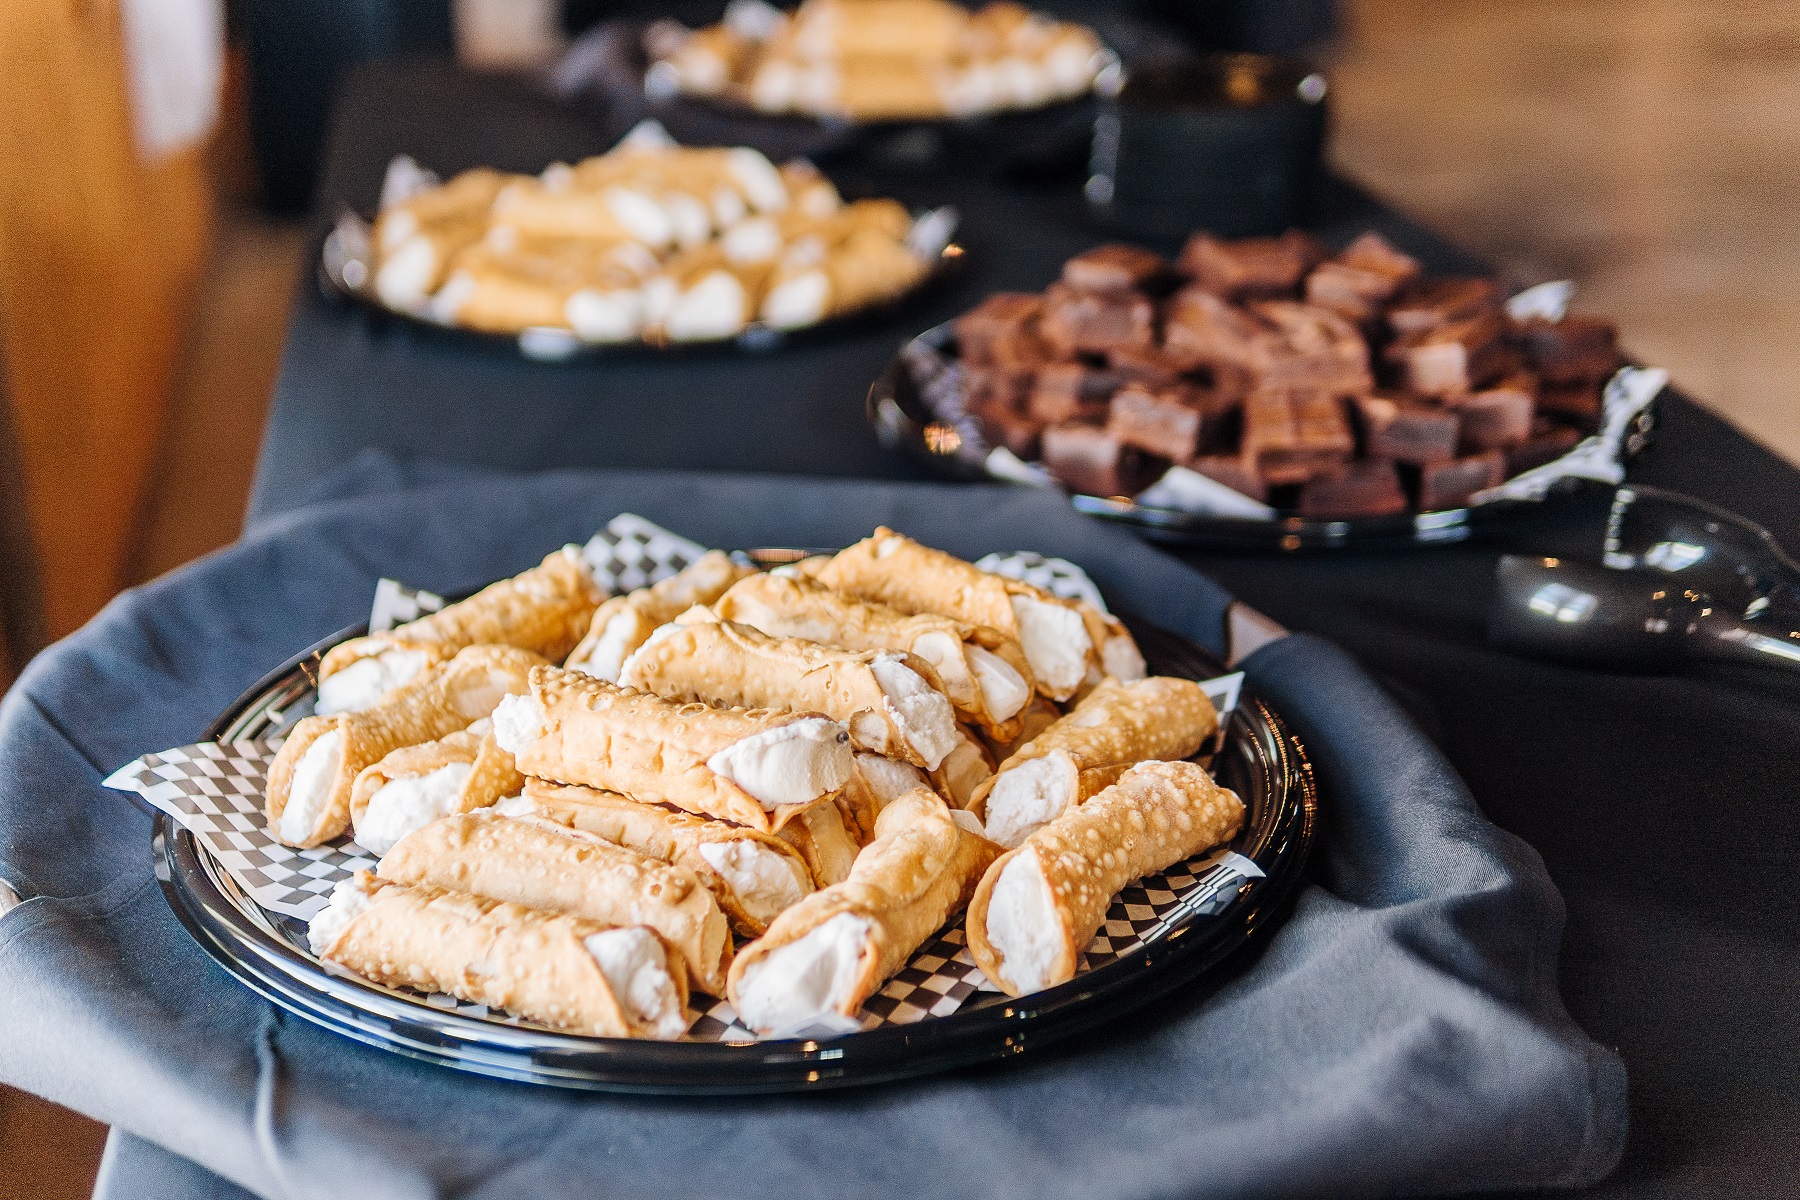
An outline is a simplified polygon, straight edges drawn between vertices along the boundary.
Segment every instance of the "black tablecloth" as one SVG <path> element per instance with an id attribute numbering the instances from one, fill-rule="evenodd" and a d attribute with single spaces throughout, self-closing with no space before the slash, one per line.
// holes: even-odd
<path id="1" fill-rule="evenodd" d="M 1800 904 L 1793 881 L 1799 866 L 1800 685 L 1746 669 L 1716 669 L 1683 677 L 1643 677 L 1548 666 L 1489 651 L 1480 628 L 1496 547 L 1462 546 L 1405 554 L 1316 557 L 1189 555 L 1235 593 L 1286 624 L 1338 640 L 1392 687 L 1456 765 L 1486 812 L 1542 852 L 1570 907 L 1561 982 L 1570 1010 L 1601 1042 L 1619 1047 L 1630 1071 L 1633 1127 L 1621 1170 L 1590 1194 L 1609 1197 L 1774 1196 L 1800 1192 Z M 861 420 L 862 390 L 904 337 L 999 286 L 1041 287 L 1067 253 L 1096 240 L 1071 194 L 923 180 L 891 189 L 910 199 L 960 205 L 971 252 L 968 272 L 903 326 L 760 360 L 706 359 L 551 367 L 429 343 L 332 307 L 307 286 L 290 337 L 252 509 L 261 518 L 299 501 L 311 479 L 365 445 L 504 466 L 625 463 L 893 476 L 909 469 L 880 455 Z M 425 67 L 364 73 L 345 92 L 323 190 L 328 204 L 372 205 L 386 158 L 404 150 L 443 170 L 484 162 L 525 169 L 604 148 L 592 125 L 532 100 L 522 89 Z M 1800 474 L 1695 406 L 1666 398 L 1660 441 L 1634 465 L 1634 477 L 1694 493 L 1745 512 L 1800 545 Z M 1320 217 L 1331 233 L 1374 225 L 1441 270 L 1469 262 L 1352 188 L 1335 188 Z"/>

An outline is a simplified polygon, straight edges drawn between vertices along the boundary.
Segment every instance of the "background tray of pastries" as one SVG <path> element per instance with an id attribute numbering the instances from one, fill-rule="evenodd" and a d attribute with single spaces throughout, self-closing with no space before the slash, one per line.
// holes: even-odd
<path id="1" fill-rule="evenodd" d="M 329 292 L 414 324 L 514 344 L 528 357 L 553 361 L 586 353 L 700 347 L 758 350 L 895 316 L 895 310 L 955 267 L 963 252 L 952 240 L 958 218 L 951 208 L 912 213 L 888 198 L 845 200 L 828 178 L 803 159 L 776 165 L 756 149 L 681 147 L 654 122 L 644 122 L 610 151 L 573 165 L 555 163 L 534 177 L 476 167 L 443 182 L 403 155 L 391 162 L 375 221 L 344 213 L 320 248 L 320 281 Z"/>
<path id="2" fill-rule="evenodd" d="M 1601 317 L 1567 313 L 1568 286 L 1547 285 L 1507 298 L 1492 279 L 1426 276 L 1417 262 L 1370 232 L 1336 252 L 1299 230 L 1277 237 L 1227 241 L 1196 233 L 1174 261 L 1129 245 L 1106 245 L 1073 258 L 1045 293 L 996 293 L 969 313 L 914 340 L 871 390 L 868 413 L 882 439 L 951 476 L 1061 485 L 1082 509 L 1174 537 L 1299 548 L 1382 541 L 1431 543 L 1468 537 L 1476 507 L 1505 512 L 1504 484 L 1576 453 L 1599 460 L 1591 439 L 1603 434 L 1614 460 L 1636 452 L 1654 421 L 1642 402 L 1608 429 L 1608 384 L 1623 382 L 1615 326 Z"/>

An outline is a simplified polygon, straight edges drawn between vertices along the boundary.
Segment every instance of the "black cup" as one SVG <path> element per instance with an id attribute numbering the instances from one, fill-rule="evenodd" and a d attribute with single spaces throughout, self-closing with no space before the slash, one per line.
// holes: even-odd
<path id="1" fill-rule="evenodd" d="M 1326 130 L 1325 78 L 1301 60 L 1250 54 L 1218 54 L 1132 67 L 1097 116 L 1087 197 L 1099 219 L 1123 231 L 1159 239 L 1177 238 L 1199 228 L 1227 238 L 1277 233 L 1300 221 L 1319 169 Z"/>

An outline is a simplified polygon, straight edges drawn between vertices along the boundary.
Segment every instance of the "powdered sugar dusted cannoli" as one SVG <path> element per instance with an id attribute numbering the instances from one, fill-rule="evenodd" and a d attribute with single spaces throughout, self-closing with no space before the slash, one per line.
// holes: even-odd
<path id="1" fill-rule="evenodd" d="M 1099 928 L 1115 894 L 1130 881 L 1168 867 L 1235 836 L 1243 821 L 1244 807 L 1236 795 L 1213 782 L 1202 767 L 1188 762 L 1147 762 L 1136 765 L 1081 806 L 1070 808 L 987 868 L 970 905 L 966 928 L 972 955 L 987 977 L 1010 995 L 1019 996 L 1065 982 L 1074 977 L 1077 959 Z"/>
<path id="2" fill-rule="evenodd" d="M 732 951 L 727 919 L 709 890 L 688 870 L 578 830 L 533 817 L 509 817 L 487 810 L 449 816 L 407 835 L 381 859 L 378 876 L 408 885 L 420 884 L 469 893 L 553 913 L 563 913 L 611 925 L 645 925 L 655 930 L 682 958 L 694 987 L 721 996 Z"/>
<path id="3" fill-rule="evenodd" d="M 868 538 L 840 552 L 813 573 L 819 581 L 838 590 L 884 603 L 909 613 L 929 612 L 992 628 L 1020 645 L 1040 691 L 1049 698 L 1064 701 L 1075 694 L 1099 654 L 1080 608 L 1032 585 L 984 571 L 947 553 L 923 545 L 883 526 Z"/>
<path id="4" fill-rule="evenodd" d="M 957 742 L 954 712 L 927 663 L 904 652 L 844 650 L 797 638 L 771 638 L 749 627 L 718 620 L 702 609 L 691 610 L 691 622 L 666 626 L 634 653 L 621 670 L 620 682 L 672 699 L 818 712 L 846 723 L 857 747 L 903 758 L 934 770 Z"/>
<path id="5" fill-rule="evenodd" d="M 603 596 L 577 549 L 573 545 L 551 553 L 536 567 L 485 588 L 473 596 L 391 630 L 347 641 L 329 650 L 320 662 L 319 713 L 352 712 L 372 706 L 393 688 L 409 681 L 428 665 L 450 658 L 465 647 L 481 644 L 516 646 L 557 662 L 578 642 Z"/>
<path id="6" fill-rule="evenodd" d="M 1110 781 L 1089 771 L 1152 759 L 1182 759 L 1194 754 L 1217 729 L 1217 712 L 1201 687 L 1192 681 L 1168 677 L 1151 677 L 1128 685 L 1110 677 L 1098 685 L 1073 710 L 1001 763 L 997 773 L 977 789 L 969 807 L 981 816 L 992 839 L 1008 847 L 1016 846 L 1037 828 Z"/>
<path id="7" fill-rule="evenodd" d="M 529 780 L 522 796 L 503 801 L 495 809 L 511 815 L 533 815 L 574 828 L 643 854 L 688 868 L 713 894 L 737 931 L 751 938 L 760 935 L 775 916 L 814 890 L 814 882 L 800 852 L 777 836 L 722 821 L 710 820 L 590 788 Z"/>
<path id="8" fill-rule="evenodd" d="M 929 613 L 906 614 L 890 606 L 838 592 L 804 576 L 757 574 L 742 579 L 710 606 L 725 621 L 747 625 L 772 637 L 806 639 L 853 651 L 884 650 L 909 652 L 932 665 L 960 720 L 979 724 L 991 737 L 1006 738 L 1020 729 L 1018 717 L 1034 693 L 1029 669 L 1019 645 L 992 629 Z"/>
<path id="9" fill-rule="evenodd" d="M 603 789 L 772 832 L 809 807 L 827 799 L 846 784 L 853 768 L 848 732 L 842 724 L 817 713 L 788 713 L 673 702 L 571 671 L 542 667 L 531 672 L 529 693 L 508 699 L 494 714 L 499 743 L 514 753 L 521 771 L 533 777 Z"/>
<path id="10" fill-rule="evenodd" d="M 877 820 L 875 839 L 860 852 L 846 881 L 814 894 L 781 914 L 763 937 L 740 952 L 731 972 L 727 991 L 742 1021 L 763 1033 L 800 1028 L 833 1014 L 853 1019 L 869 996 L 906 963 L 916 949 L 965 904 L 977 879 L 998 854 L 998 847 L 957 826 L 942 798 L 921 788 L 888 804 Z"/>
<path id="11" fill-rule="evenodd" d="M 686 970 L 653 930 L 640 926 L 612 927 L 583 918 L 552 914 L 469 894 L 388 882 L 365 871 L 338 884 L 330 904 L 314 918 L 307 933 L 314 953 L 379 983 L 453 995 L 558 1028 L 593 1036 L 678 1039 L 688 1025 Z"/>
<path id="12" fill-rule="evenodd" d="M 351 819 L 357 843 L 375 854 L 384 854 L 410 832 L 444 816 L 490 806 L 502 798 L 516 794 L 525 783 L 512 758 L 495 740 L 490 720 L 485 717 L 467 728 L 432 742 L 398 748 L 358 774 L 352 788 Z"/>
<path id="13" fill-rule="evenodd" d="M 616 683 L 622 663 L 660 627 L 695 605 L 709 605 L 741 578 L 753 573 L 752 568 L 739 566 L 721 551 L 710 551 L 675 575 L 650 586 L 605 600 L 594 613 L 585 635 L 569 656 L 565 666 Z"/>
<path id="14" fill-rule="evenodd" d="M 286 845 L 311 847 L 338 837 L 349 827 L 354 784 L 359 773 L 398 748 L 436 741 L 490 715 L 505 695 L 525 691 L 530 670 L 544 660 L 529 651 L 507 646 L 477 645 L 465 649 L 393 691 L 374 707 L 357 712 L 304 718 L 295 726 L 272 762 L 266 788 L 266 813 L 272 833 Z"/>

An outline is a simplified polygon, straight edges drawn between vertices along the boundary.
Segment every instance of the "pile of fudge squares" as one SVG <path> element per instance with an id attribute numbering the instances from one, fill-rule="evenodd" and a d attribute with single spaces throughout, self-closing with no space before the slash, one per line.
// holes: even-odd
<path id="1" fill-rule="evenodd" d="M 1131 497 L 1178 464 L 1282 510 L 1323 518 L 1371 517 L 1458 507 L 1476 493 L 1567 452 L 1600 422 L 1602 387 L 1621 364 L 1613 323 L 1589 316 L 1511 318 L 1494 281 L 1473 277 L 1426 277 L 1418 262 L 1371 231 L 1336 254 L 1308 234 L 1293 230 L 1279 237 L 1228 241 L 1194 234 L 1175 262 L 1131 245 L 1105 245 L 1071 259 L 1044 294 L 997 293 L 954 323 L 965 405 L 989 444 L 1041 463 L 1071 491 Z"/>

